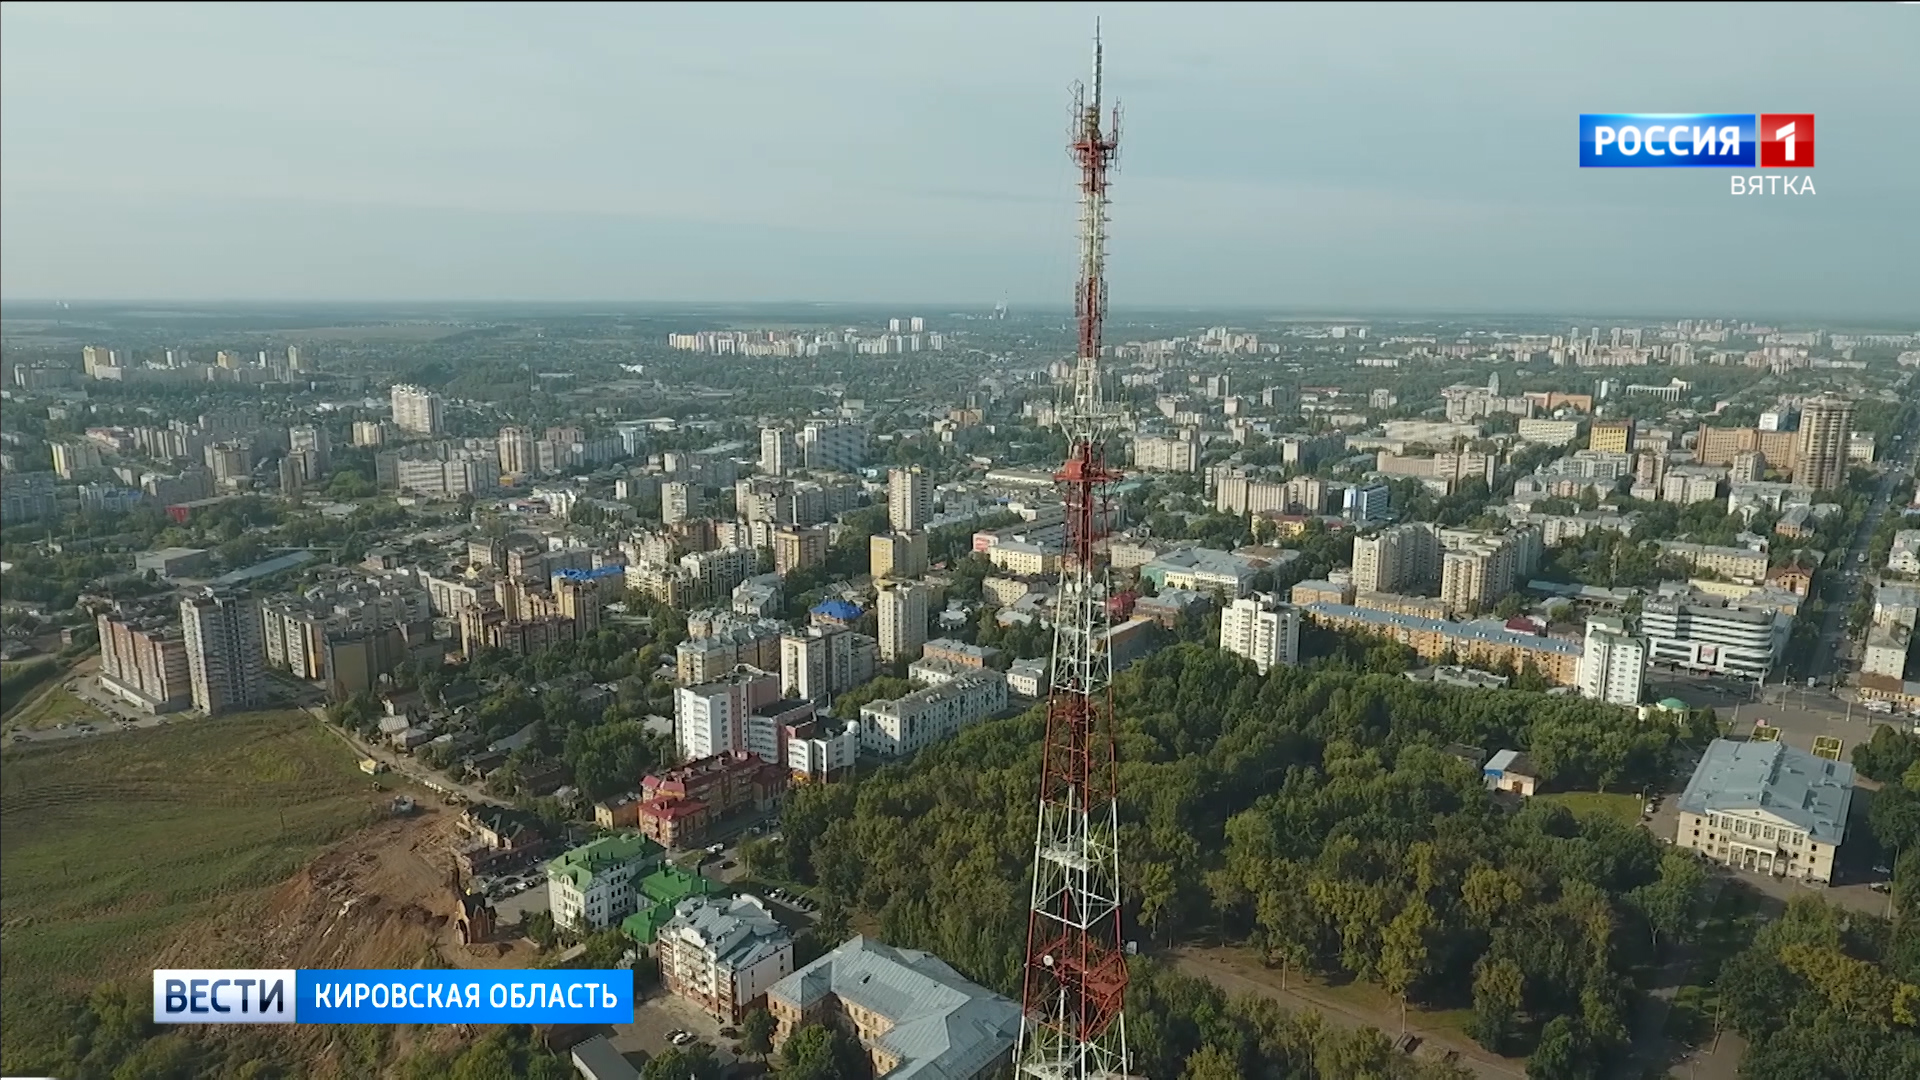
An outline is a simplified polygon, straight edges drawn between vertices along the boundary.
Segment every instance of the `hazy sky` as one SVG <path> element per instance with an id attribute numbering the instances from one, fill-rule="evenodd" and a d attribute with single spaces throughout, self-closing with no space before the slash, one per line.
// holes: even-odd
<path id="1" fill-rule="evenodd" d="M 1094 17 L 1105 18 L 1110 93 L 1125 105 L 1109 269 L 1115 305 L 1251 305 L 1284 309 L 1687 312 L 1920 316 L 1920 5 L 936 5 L 8 5 L 0 13 L 0 293 L 9 298 L 801 300 L 1066 303 L 1073 273 L 1073 174 L 1064 149 L 1069 84 L 1088 69 Z M 1578 170 L 1579 112 L 1816 112 L 1816 196 L 1733 196 L 1725 170 Z"/>

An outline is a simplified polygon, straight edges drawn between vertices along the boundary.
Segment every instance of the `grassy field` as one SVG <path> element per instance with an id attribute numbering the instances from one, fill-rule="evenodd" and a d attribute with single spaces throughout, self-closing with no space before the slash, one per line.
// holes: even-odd
<path id="1" fill-rule="evenodd" d="M 1577 816 L 1596 814 L 1610 815 L 1630 825 L 1640 823 L 1643 802 L 1637 795 L 1626 793 L 1562 792 L 1535 796 L 1541 801 L 1563 805 Z"/>
<path id="2" fill-rule="evenodd" d="M 61 686 L 55 686 L 27 705 L 6 721 L 6 729 L 30 729 L 51 728 L 63 723 L 92 722 L 98 724 L 108 723 L 109 718 L 97 708 Z"/>
<path id="3" fill-rule="evenodd" d="M 5 953 L 7 977 L 0 989 L 0 1063 L 10 1071 L 63 1035 L 63 1005 L 107 978 L 145 978 L 150 959 L 189 923 L 248 893 L 283 882 L 323 847 L 369 821 L 374 802 L 344 745 L 297 712 L 277 712 L 210 720 L 183 721 L 165 727 L 7 751 L 0 766 L 0 949 Z"/>

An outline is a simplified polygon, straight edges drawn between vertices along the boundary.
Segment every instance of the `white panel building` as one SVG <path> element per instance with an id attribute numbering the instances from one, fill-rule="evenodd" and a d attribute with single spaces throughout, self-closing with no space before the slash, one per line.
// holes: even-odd
<path id="1" fill-rule="evenodd" d="M 1582 694 L 1591 699 L 1629 707 L 1637 705 L 1643 693 L 1647 651 L 1646 643 L 1626 632 L 1623 620 L 1601 616 L 1591 616 L 1587 624 L 1583 655 L 1579 671 L 1579 683 Z"/>
<path id="2" fill-rule="evenodd" d="M 999 672 L 985 671 L 914 692 L 895 700 L 872 702 L 861 709 L 860 728 L 863 751 L 889 757 L 906 755 L 957 734 L 960 730 L 1007 708 L 1007 681 Z"/>
<path id="3" fill-rule="evenodd" d="M 1272 594 L 1257 593 L 1251 596 L 1236 600 L 1222 612 L 1220 647 L 1226 651 L 1253 661 L 1259 673 L 1265 675 L 1275 666 L 1297 664 L 1300 623 L 1299 611 Z"/>

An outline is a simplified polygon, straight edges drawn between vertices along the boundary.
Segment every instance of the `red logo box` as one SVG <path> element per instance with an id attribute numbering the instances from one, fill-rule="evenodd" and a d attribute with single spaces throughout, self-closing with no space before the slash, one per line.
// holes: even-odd
<path id="1" fill-rule="evenodd" d="M 1815 114 L 1761 114 L 1756 135 L 1759 151 L 1759 167 L 1764 168 L 1791 169 L 1812 169 L 1815 164 Z"/>

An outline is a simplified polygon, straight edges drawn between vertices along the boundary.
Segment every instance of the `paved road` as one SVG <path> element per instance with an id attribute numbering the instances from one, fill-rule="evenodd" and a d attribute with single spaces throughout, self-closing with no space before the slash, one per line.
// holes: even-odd
<path id="1" fill-rule="evenodd" d="M 1910 474 L 1917 443 L 1920 443 L 1920 417 L 1904 433 L 1904 437 L 1886 460 L 1872 501 L 1843 557 L 1842 580 L 1845 584 L 1844 598 L 1829 602 L 1821 634 L 1821 645 L 1807 667 L 1809 676 L 1828 677 L 1840 670 L 1839 659 L 1847 615 L 1859 591 L 1864 568 L 1861 559 L 1880 521 L 1887 511 L 1892 487 L 1897 479 Z"/>

